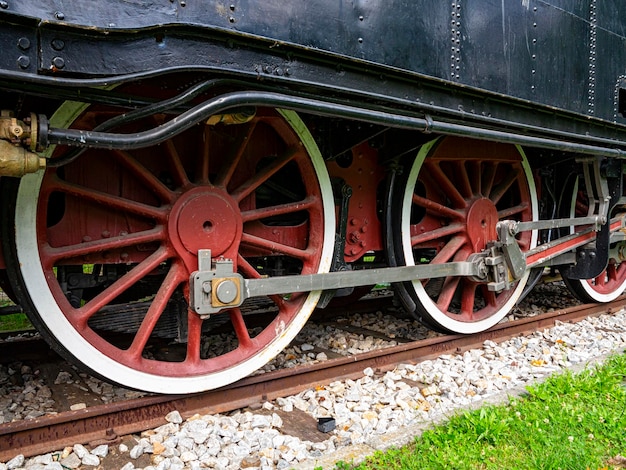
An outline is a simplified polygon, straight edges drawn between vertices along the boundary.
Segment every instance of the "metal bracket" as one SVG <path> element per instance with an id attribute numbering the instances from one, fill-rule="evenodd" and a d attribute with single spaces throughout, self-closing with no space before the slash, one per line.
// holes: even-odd
<path id="1" fill-rule="evenodd" d="M 232 260 L 226 259 L 211 260 L 211 250 L 199 250 L 198 257 L 198 264 L 199 270 L 193 273 L 190 278 L 190 291 L 191 309 L 205 319 L 211 314 L 216 313 L 225 308 L 240 306 L 244 299 L 242 293 L 243 277 L 234 271 L 234 266 Z"/>
<path id="2" fill-rule="evenodd" d="M 350 270 L 350 266 L 345 263 L 344 259 L 345 243 L 347 231 L 347 223 L 349 211 L 349 204 L 352 193 L 352 188 L 341 180 L 341 187 L 340 191 L 334 191 L 335 194 L 340 193 L 341 197 L 339 208 L 339 224 L 335 238 L 334 252 L 331 271 L 345 271 Z M 318 308 L 325 308 L 332 299 L 337 295 L 340 289 L 334 290 L 325 290 L 322 294 L 318 302 Z M 341 289 L 342 295 L 348 295 L 352 293 L 355 288 L 351 287 Z"/>
<path id="3" fill-rule="evenodd" d="M 610 231 L 608 217 L 615 202 L 621 193 L 621 174 L 617 177 L 608 177 L 602 166 L 604 160 L 600 157 L 577 160 L 582 164 L 586 191 L 589 204 L 588 217 L 592 215 L 600 216 L 600 220 L 595 229 L 598 233 L 595 238 L 595 243 L 579 248 L 576 253 L 576 263 L 572 265 L 565 265 L 560 267 L 561 275 L 573 279 L 589 279 L 597 276 L 606 268 L 609 259 Z"/>
<path id="4" fill-rule="evenodd" d="M 496 228 L 500 242 L 496 242 L 495 247 L 501 250 L 507 265 L 513 278 L 518 279 L 522 277 L 527 267 L 525 257 L 520 248 L 515 237 L 518 232 L 519 224 L 514 221 L 502 221 L 497 224 Z"/>

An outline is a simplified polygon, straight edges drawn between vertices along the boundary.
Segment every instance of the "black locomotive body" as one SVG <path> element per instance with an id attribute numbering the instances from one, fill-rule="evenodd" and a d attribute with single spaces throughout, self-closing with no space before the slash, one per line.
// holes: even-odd
<path id="1" fill-rule="evenodd" d="M 0 282 L 59 353 L 107 379 L 132 388 L 164 393 L 188 393 L 223 386 L 259 369 L 291 343 L 315 308 L 360 297 L 376 284 L 391 284 L 405 308 L 433 329 L 463 333 L 480 332 L 496 324 L 525 295 L 548 265 L 557 269 L 574 294 L 585 301 L 607 302 L 619 296 L 626 285 L 626 266 L 621 264 L 624 233 L 623 163 L 626 132 L 626 6 L 615 0 L 426 1 L 378 0 L 243 1 L 123 0 L 76 2 L 53 0 L 1 0 L 0 5 L 0 110 L 0 167 L 2 263 Z M 252 305 L 273 312 L 269 319 L 250 313 Z"/>

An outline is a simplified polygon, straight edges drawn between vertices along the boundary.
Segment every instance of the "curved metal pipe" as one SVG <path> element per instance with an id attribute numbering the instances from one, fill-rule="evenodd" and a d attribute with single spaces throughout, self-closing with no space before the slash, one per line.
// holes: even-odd
<path id="1" fill-rule="evenodd" d="M 281 81 L 291 85 L 317 86 L 321 94 L 339 91 L 350 93 L 354 99 L 373 100 L 383 100 L 398 106 L 409 107 L 418 106 L 422 112 L 431 113 L 440 113 L 462 120 L 469 117 L 474 120 L 493 127 L 503 127 L 516 128 L 522 132 L 548 133 L 556 138 L 563 139 L 582 139 L 600 145 L 618 145 L 622 144 L 605 137 L 583 135 L 572 132 L 544 128 L 527 124 L 520 126 L 519 122 L 479 115 L 469 114 L 464 111 L 422 102 L 417 103 L 410 100 L 378 93 L 346 88 L 337 88 L 323 84 L 291 79 L 282 78 Z M 21 83 L 50 86 L 60 86 L 74 88 L 83 87 L 92 89 L 97 86 L 104 87 L 116 84 L 121 84 L 143 79 L 153 78 L 173 73 L 182 73 L 195 72 L 207 73 L 224 72 L 213 67 L 196 65 L 194 66 L 179 66 L 115 76 L 86 79 L 44 76 L 21 72 L 0 70 L 0 79 L 17 81 Z M 121 106 L 129 103 L 122 100 L 114 104 Z M 66 99 L 80 99 L 77 95 Z M 250 77 L 254 77 L 257 75 L 244 73 Z M 60 96 L 58 92 L 53 96 Z M 526 103 L 527 107 L 533 103 Z"/>
<path id="2" fill-rule="evenodd" d="M 262 106 L 291 109 L 296 111 L 318 115 L 356 120 L 384 126 L 441 134 L 463 136 L 493 141 L 585 154 L 626 158 L 626 151 L 621 149 L 505 132 L 468 125 L 457 124 L 434 120 L 430 116 L 422 117 L 397 114 L 392 112 L 359 107 L 313 99 L 260 91 L 242 91 L 225 94 L 195 106 L 156 128 L 138 133 L 124 134 L 68 129 L 51 128 L 43 138 L 52 144 L 60 144 L 84 147 L 95 147 L 113 149 L 133 149 L 155 145 L 163 142 L 216 114 L 222 113 L 233 108 L 245 106 Z"/>
<path id="3" fill-rule="evenodd" d="M 195 86 L 172 98 L 157 102 L 153 104 L 121 114 L 110 119 L 95 127 L 94 131 L 102 132 L 107 131 L 116 127 L 154 114 L 171 110 L 178 106 L 188 102 L 203 92 L 227 81 L 218 79 L 203 82 Z M 67 164 L 79 157 L 85 150 L 85 148 L 78 148 L 72 150 L 60 157 L 49 161 L 48 167 L 59 167 Z"/>

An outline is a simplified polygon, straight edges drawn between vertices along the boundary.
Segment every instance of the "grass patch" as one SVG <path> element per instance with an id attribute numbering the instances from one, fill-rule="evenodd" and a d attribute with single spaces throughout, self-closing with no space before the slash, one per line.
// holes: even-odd
<path id="1" fill-rule="evenodd" d="M 351 465 L 344 462 L 336 463 L 338 469 L 551 469 L 601 469 L 626 468 L 626 463 L 620 461 L 620 456 L 626 455 L 626 355 L 622 354 L 613 357 L 604 364 L 574 375 L 568 372 L 550 378 L 540 385 L 528 387 L 528 393 L 520 398 L 514 399 L 506 406 L 488 406 L 475 411 L 459 413 L 444 424 L 423 433 L 412 445 L 386 452 L 378 452 L 359 465 Z"/>
<path id="2" fill-rule="evenodd" d="M 17 314 L 0 315 L 0 332 L 7 332 L 23 330 L 28 329 L 33 329 L 32 325 L 25 314 L 19 313 L 15 313 Z"/>

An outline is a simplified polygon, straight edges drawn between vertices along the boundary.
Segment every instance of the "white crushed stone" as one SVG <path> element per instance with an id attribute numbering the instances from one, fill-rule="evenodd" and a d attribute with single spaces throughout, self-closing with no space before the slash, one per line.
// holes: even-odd
<path id="1" fill-rule="evenodd" d="M 129 454 L 123 470 L 134 470 L 136 459 L 145 454 L 149 455 L 151 464 L 143 470 L 188 469 L 212 468 L 225 470 L 245 468 L 266 470 L 295 468 L 312 469 L 341 459 L 358 460 L 374 450 L 397 444 L 396 437 L 407 429 L 412 430 L 442 419 L 458 408 L 474 407 L 490 397 L 499 396 L 563 369 L 582 364 L 624 348 L 626 344 L 626 312 L 620 312 L 591 318 L 572 324 L 559 322 L 552 328 L 499 343 L 485 341 L 482 348 L 458 354 L 448 354 L 417 364 L 404 364 L 379 376 L 370 368 L 364 370 L 364 376 L 357 380 L 340 381 L 262 404 L 265 410 L 276 411 L 302 410 L 315 418 L 333 416 L 337 425 L 324 442 L 314 443 L 281 433 L 282 419 L 275 413 L 265 415 L 243 410 L 225 415 L 197 415 L 184 421 L 177 411 L 167 415 L 167 424 L 141 434 L 130 451 L 126 445 L 119 445 L 118 451 Z M 0 466 L 0 470 L 8 469 L 49 470 L 63 466 L 73 468 L 78 459 L 82 465 L 106 465 L 108 446 L 99 446 L 90 451 L 82 445 L 74 445 L 59 464 L 58 453 L 29 459 L 19 456 Z M 306 344 L 318 344 L 319 336 Z"/>

